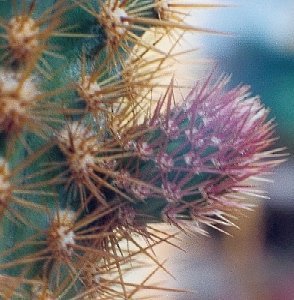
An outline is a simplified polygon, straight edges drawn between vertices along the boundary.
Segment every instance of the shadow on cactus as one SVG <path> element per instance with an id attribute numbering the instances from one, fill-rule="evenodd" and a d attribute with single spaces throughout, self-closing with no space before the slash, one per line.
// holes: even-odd
<path id="1" fill-rule="evenodd" d="M 178 1 L 122 1 L 24 1 L 1 1 L 0 33 L 2 61 L 0 71 L 0 132 L 1 136 L 0 183 L 1 242 L 0 247 L 0 296 L 4 299 L 138 299 L 142 290 L 177 291 L 148 283 L 159 269 L 169 273 L 163 261 L 159 261 L 153 249 L 160 244 L 170 244 L 177 248 L 178 234 L 182 232 L 207 234 L 207 225 L 225 232 L 225 226 L 233 226 L 232 214 L 252 207 L 246 203 L 246 196 L 267 197 L 254 184 L 283 160 L 283 149 L 273 149 L 274 138 L 274 125 L 258 98 L 250 96 L 249 87 L 243 86 L 227 89 L 228 77 L 212 75 L 205 80 L 197 82 L 184 99 L 176 99 L 174 91 L 181 88 L 172 81 L 168 86 L 161 81 L 171 73 L 172 61 L 190 51 L 173 51 L 182 41 L 183 33 L 187 31 L 211 33 L 216 32 L 191 26 L 184 22 L 185 9 L 221 7 L 221 5 L 189 3 L 183 4 Z M 145 277 L 133 282 L 127 278 L 128 274 L 146 266 L 146 262 L 156 266 Z M 170 233 L 159 230 L 153 223 L 165 223 L 178 232 Z M 164 51 L 156 47 L 167 35 L 173 43 Z M 141 36 L 147 32 L 154 38 L 149 41 Z"/>

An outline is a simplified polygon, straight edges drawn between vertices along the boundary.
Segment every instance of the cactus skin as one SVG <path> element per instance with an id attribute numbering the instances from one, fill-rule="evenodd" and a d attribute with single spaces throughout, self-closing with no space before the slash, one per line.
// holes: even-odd
<path id="1" fill-rule="evenodd" d="M 229 218 L 231 211 L 250 208 L 246 203 L 246 194 L 266 197 L 247 180 L 268 172 L 281 161 L 281 149 L 269 150 L 274 141 L 273 122 L 266 120 L 268 113 L 257 98 L 249 97 L 248 87 L 239 86 L 231 90 L 225 88 L 228 78 L 222 77 L 216 82 L 210 77 L 204 82 L 199 82 L 193 87 L 183 103 L 174 104 L 173 83 L 166 87 L 165 95 L 160 98 L 155 90 L 162 92 L 164 87 L 160 82 L 176 55 L 172 50 L 181 40 L 184 31 L 213 33 L 217 32 L 190 26 L 184 22 L 182 9 L 212 8 L 220 5 L 191 3 L 183 4 L 179 1 L 152 0 L 140 1 L 135 0 L 77 1 L 64 0 L 4 2 L 0 3 L 0 107 L 1 156 L 0 161 L 0 205 L 1 227 L 0 260 L 0 296 L 5 299 L 136 299 L 143 289 L 174 290 L 148 285 L 148 281 L 159 268 L 169 273 L 151 250 L 160 243 L 173 244 L 176 235 L 162 232 L 151 226 L 150 222 L 168 222 L 186 232 L 195 231 L 206 233 L 201 223 L 216 228 L 220 225 L 233 225 Z M 127 282 L 125 276 L 135 267 L 140 267 L 141 256 L 155 264 L 156 268 L 139 283 Z M 167 35 L 174 42 L 166 52 L 158 49 L 157 44 Z M 148 31 L 154 33 L 154 40 L 146 41 L 141 36 Z M 143 237 L 147 242 L 140 244 L 134 235 Z M 128 248 L 122 247 L 128 241 Z"/>

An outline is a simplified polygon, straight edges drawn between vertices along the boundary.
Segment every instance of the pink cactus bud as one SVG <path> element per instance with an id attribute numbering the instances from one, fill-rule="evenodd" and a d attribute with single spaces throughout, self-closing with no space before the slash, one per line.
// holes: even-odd
<path id="1" fill-rule="evenodd" d="M 197 83 L 188 95 L 183 104 L 173 106 L 172 84 L 164 97 L 160 100 L 151 117 L 140 129 L 151 133 L 141 136 L 135 148 L 139 151 L 138 144 L 145 146 L 140 150 L 142 154 L 147 154 L 150 159 L 146 159 L 141 173 L 137 171 L 136 178 L 155 186 L 156 195 L 164 199 L 166 207 L 172 205 L 176 207 L 177 214 L 165 211 L 162 215 L 175 223 L 176 216 L 181 214 L 203 223 L 231 225 L 224 212 L 228 209 L 236 208 L 249 209 L 249 205 L 243 204 L 246 200 L 245 195 L 254 195 L 262 198 L 266 198 L 252 183 L 248 185 L 248 179 L 252 180 L 257 175 L 268 173 L 273 167 L 281 162 L 280 155 L 280 149 L 268 151 L 273 142 L 273 128 L 272 121 L 267 121 L 268 112 L 257 97 L 250 97 L 248 86 L 239 86 L 230 90 L 226 90 L 226 85 L 229 81 L 227 77 L 223 77 L 213 84 L 210 78 L 203 83 Z M 133 192 L 139 199 L 143 198 L 137 193 L 141 190 L 136 188 Z M 132 132 L 138 132 L 139 129 L 134 128 Z M 217 221 L 213 219 L 217 214 Z M 157 189 L 162 189 L 160 194 Z"/>

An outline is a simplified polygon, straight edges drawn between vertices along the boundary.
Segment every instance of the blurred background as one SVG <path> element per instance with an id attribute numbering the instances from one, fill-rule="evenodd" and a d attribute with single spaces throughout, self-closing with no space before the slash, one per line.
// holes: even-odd
<path id="1" fill-rule="evenodd" d="M 271 177 L 274 183 L 267 183 L 264 187 L 269 193 L 271 199 L 263 202 L 258 199 L 258 208 L 239 218 L 236 222 L 241 229 L 231 230 L 229 236 L 213 232 L 210 238 L 198 237 L 191 240 L 183 237 L 182 246 L 188 251 L 184 253 L 165 246 L 157 251 L 159 258 L 169 256 L 167 264 L 169 270 L 176 276 L 176 280 L 161 273 L 156 279 L 163 282 L 163 286 L 185 288 L 192 293 L 159 295 L 151 299 L 196 300 L 293 300 L 294 296 L 294 133 L 294 0 L 241 0 L 229 2 L 233 7 L 193 12 L 188 21 L 198 26 L 232 33 L 232 36 L 202 35 L 189 35 L 186 39 L 192 44 L 200 46 L 197 56 L 203 58 L 203 63 L 197 68 L 210 70 L 217 61 L 217 68 L 232 75 L 232 85 L 242 83 L 251 85 L 253 94 L 261 97 L 263 101 L 271 110 L 271 117 L 275 118 L 277 124 L 276 131 L 280 138 L 277 142 L 278 146 L 286 147 L 290 155 L 288 161 L 279 167 Z"/>

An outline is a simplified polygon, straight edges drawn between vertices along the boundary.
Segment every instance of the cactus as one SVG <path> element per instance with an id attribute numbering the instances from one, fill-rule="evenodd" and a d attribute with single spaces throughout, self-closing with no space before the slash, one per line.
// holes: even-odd
<path id="1" fill-rule="evenodd" d="M 225 88 L 230 78 L 225 76 L 217 79 L 214 73 L 206 79 L 196 83 L 182 102 L 174 94 L 175 80 L 165 87 L 160 81 L 167 74 L 171 63 L 179 53 L 173 51 L 186 31 L 213 33 L 218 32 L 191 26 L 185 23 L 184 10 L 217 7 L 222 5 L 187 3 L 161 0 L 49 1 L 1 1 L 0 20 L 1 57 L 0 80 L 0 117 L 1 145 L 0 172 L 1 230 L 0 271 L 0 294 L 3 299 L 135 299 L 141 289 L 173 290 L 151 285 L 147 282 L 159 268 L 169 273 L 151 249 L 161 243 L 175 244 L 176 234 L 158 231 L 151 223 L 167 222 L 181 231 L 207 233 L 201 223 L 223 231 L 224 225 L 232 226 L 231 213 L 252 207 L 246 203 L 246 195 L 265 196 L 250 180 L 268 172 L 282 160 L 282 149 L 271 149 L 274 139 L 274 122 L 267 120 L 268 112 L 257 97 L 251 97 L 248 87 Z M 126 275 L 134 269 L 142 267 L 141 256 L 156 265 L 155 269 L 138 283 L 127 282 Z M 158 48 L 158 43 L 167 36 L 173 42 L 166 52 Z M 145 32 L 150 32 L 154 40 L 143 39 Z M 144 243 L 138 241 L 138 236 L 144 239 Z"/>

